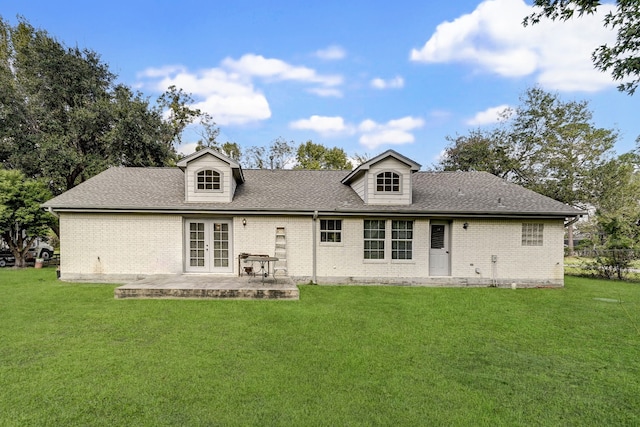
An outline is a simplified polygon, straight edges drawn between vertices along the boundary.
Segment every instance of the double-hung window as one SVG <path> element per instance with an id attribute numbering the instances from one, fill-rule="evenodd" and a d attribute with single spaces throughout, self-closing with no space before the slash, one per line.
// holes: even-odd
<path id="1" fill-rule="evenodd" d="M 413 221 L 399 220 L 392 220 L 392 238 L 391 242 L 392 246 L 392 259 L 397 260 L 412 260 L 412 254 L 413 226 Z"/>
<path id="2" fill-rule="evenodd" d="M 336 219 L 320 219 L 320 241 L 326 243 L 339 243 L 343 240 L 341 238 L 342 232 L 342 220 Z"/>
<path id="3" fill-rule="evenodd" d="M 384 259 L 385 255 L 385 220 L 364 220 L 364 259 Z"/>

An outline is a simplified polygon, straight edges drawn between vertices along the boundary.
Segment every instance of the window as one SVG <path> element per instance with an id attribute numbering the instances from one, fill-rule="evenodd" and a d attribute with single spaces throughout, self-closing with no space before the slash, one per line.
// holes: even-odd
<path id="1" fill-rule="evenodd" d="M 391 172 L 380 172 L 376 177 L 376 192 L 400 192 L 400 177 L 397 173 Z"/>
<path id="2" fill-rule="evenodd" d="M 392 246 L 392 259 L 399 260 L 408 260 L 412 259 L 412 245 L 413 221 L 397 220 L 392 220 L 392 238 L 391 242 Z"/>
<path id="3" fill-rule="evenodd" d="M 196 173 L 196 190 L 202 191 L 206 191 L 221 190 L 221 177 L 219 172 L 209 169 L 205 169 L 200 171 Z"/>
<path id="4" fill-rule="evenodd" d="M 445 244 L 445 225 L 439 224 L 431 224 L 431 232 L 430 249 L 445 249 L 446 245 Z"/>
<path id="5" fill-rule="evenodd" d="M 539 223 L 522 223 L 522 246 L 543 246 L 543 229 L 544 225 Z"/>
<path id="6" fill-rule="evenodd" d="M 364 259 L 384 259 L 385 231 L 385 220 L 364 220 Z"/>
<path id="7" fill-rule="evenodd" d="M 329 243 L 337 243 L 341 242 L 341 232 L 342 220 L 334 219 L 324 219 L 320 221 L 320 241 Z"/>

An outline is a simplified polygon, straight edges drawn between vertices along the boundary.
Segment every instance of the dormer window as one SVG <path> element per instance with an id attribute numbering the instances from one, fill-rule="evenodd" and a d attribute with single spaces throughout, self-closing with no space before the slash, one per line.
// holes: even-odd
<path id="1" fill-rule="evenodd" d="M 221 191 L 221 175 L 218 171 L 211 169 L 204 169 L 196 172 L 196 191 Z"/>
<path id="2" fill-rule="evenodd" d="M 394 172 L 387 171 L 377 174 L 376 179 L 376 192 L 385 192 L 400 193 L 400 175 Z"/>

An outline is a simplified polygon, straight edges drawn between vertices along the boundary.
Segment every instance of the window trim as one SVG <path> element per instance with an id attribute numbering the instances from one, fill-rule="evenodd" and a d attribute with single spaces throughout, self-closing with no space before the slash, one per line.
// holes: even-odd
<path id="1" fill-rule="evenodd" d="M 403 184 L 402 186 L 403 178 L 403 174 L 395 170 L 383 170 L 375 174 L 374 189 L 374 194 L 403 194 Z M 386 185 L 384 182 L 382 191 L 378 189 L 378 180 L 380 176 L 385 174 L 391 174 L 391 185 L 390 183 L 392 189 L 388 191 L 383 189 Z M 393 182 L 394 174 L 398 179 L 398 190 L 396 191 L 392 190 L 394 185 Z M 383 180 L 387 178 L 383 177 Z"/>
<path id="2" fill-rule="evenodd" d="M 223 188 L 223 184 L 224 180 L 223 181 L 224 174 L 220 170 L 210 167 L 202 167 L 194 172 L 194 191 L 197 193 L 220 193 L 224 192 Z M 211 171 L 218 174 L 219 179 L 218 180 L 219 188 L 207 189 L 198 189 L 198 183 L 199 185 L 198 178 L 199 174 L 206 171 Z M 214 175 L 211 176 L 214 177 Z"/>
<path id="3" fill-rule="evenodd" d="M 398 262 L 413 261 L 413 254 L 414 228 L 415 222 L 414 220 L 396 219 L 391 219 L 391 248 L 391 262 Z M 406 245 L 408 242 L 409 249 L 405 248 L 402 250 L 398 249 L 394 249 L 394 242 L 404 242 Z M 394 229 L 394 223 L 402 222 L 408 225 L 410 224 L 410 228 L 400 229 Z M 410 238 L 400 238 L 398 237 L 394 238 L 394 232 L 399 234 L 400 232 L 410 233 Z M 398 253 L 403 252 L 406 256 L 407 252 L 410 256 L 409 258 L 394 258 L 394 253 Z"/>
<path id="4" fill-rule="evenodd" d="M 342 223 L 343 225 L 343 220 L 339 218 L 324 218 L 320 220 L 320 239 L 319 241 L 321 245 L 341 246 L 343 243 L 342 237 L 343 231 Z M 332 221 L 337 225 L 338 223 L 340 228 L 328 229 L 323 229 L 323 221 L 326 224 L 327 221 Z M 323 240 L 323 234 L 329 235 L 329 233 L 333 233 L 337 236 L 339 240 L 335 241 Z"/>
<path id="5" fill-rule="evenodd" d="M 385 262 L 388 260 L 386 250 L 387 252 L 387 247 L 386 242 L 388 233 L 386 231 L 387 223 L 387 219 L 363 219 L 363 251 L 362 253 L 364 262 Z M 382 222 L 383 228 L 379 227 L 375 229 L 366 227 L 366 223 L 370 221 Z M 383 237 L 371 238 L 372 237 L 366 238 L 367 231 L 375 231 L 379 232 L 382 231 Z M 372 242 L 382 242 L 382 247 L 381 250 L 378 244 L 376 249 L 367 248 L 367 241 Z M 370 252 L 375 251 L 377 254 L 382 253 L 382 258 L 375 258 L 367 257 L 367 252 Z"/>
<path id="6" fill-rule="evenodd" d="M 372 263 L 385 264 L 416 264 L 415 255 L 416 248 L 413 243 L 415 242 L 416 222 L 416 218 L 377 218 L 363 218 L 362 227 L 363 225 L 362 244 L 362 261 L 366 264 Z M 380 221 L 384 224 L 384 238 L 368 239 L 365 236 L 366 229 L 365 224 L 366 221 Z M 393 258 L 393 244 L 397 241 L 411 242 L 411 259 L 397 259 Z M 411 239 L 393 239 L 393 233 L 394 232 L 393 225 L 394 221 L 401 221 L 411 223 Z M 382 249 L 373 249 L 378 252 L 382 251 L 383 258 L 365 258 L 366 251 L 371 251 L 372 249 L 367 249 L 365 242 L 366 240 L 382 242 Z M 383 229 L 379 227 L 379 231 Z"/>

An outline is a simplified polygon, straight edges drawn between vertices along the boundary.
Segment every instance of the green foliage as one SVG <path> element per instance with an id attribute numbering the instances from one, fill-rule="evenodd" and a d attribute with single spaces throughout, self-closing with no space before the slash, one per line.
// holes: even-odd
<path id="1" fill-rule="evenodd" d="M 604 277 L 622 279 L 627 276 L 632 260 L 636 259 L 640 250 L 640 176 L 637 170 L 638 164 L 638 156 L 628 153 L 611 160 L 596 170 L 594 175 L 599 186 L 594 192 L 596 211 L 594 220 L 583 231 L 593 246 L 598 252 L 597 260 L 591 265 L 593 271 Z"/>
<path id="2" fill-rule="evenodd" d="M 39 205 L 52 197 L 45 184 L 39 181 L 28 179 L 19 171 L 0 169 L 0 235 L 9 247 L 15 258 L 17 267 L 24 267 L 25 257 L 31 245 L 35 239 L 46 235 L 54 221 L 53 216 L 42 209 Z"/>
<path id="3" fill-rule="evenodd" d="M 604 72 L 610 71 L 613 79 L 624 82 L 617 86 L 619 90 L 632 95 L 640 82 L 640 3 L 636 0 L 616 0 L 616 12 L 608 12 L 604 19 L 603 26 L 613 29 L 617 29 L 617 36 L 615 44 L 611 46 L 605 44 L 597 48 L 592 54 L 592 60 L 596 68 Z M 593 14 L 601 2 L 597 0 L 534 0 L 533 4 L 542 9 L 523 19 L 523 25 L 539 23 L 542 18 L 566 21 L 573 18 L 577 13 L 578 17 L 588 14 Z"/>
<path id="4" fill-rule="evenodd" d="M 453 138 L 447 135 L 446 139 L 450 143 L 446 149 L 446 154 L 441 159 L 438 169 L 446 171 L 485 171 L 502 178 L 508 178 L 513 172 L 513 161 L 509 156 L 504 143 L 505 140 L 500 130 L 485 131 L 480 129 L 470 131 L 468 136 L 464 135 Z"/>
<path id="5" fill-rule="evenodd" d="M 297 154 L 296 158 L 297 162 L 296 169 L 304 169 L 317 170 L 321 169 L 328 170 L 351 170 L 353 167 L 344 150 L 338 147 L 328 148 L 321 144 L 316 144 L 310 140 L 305 143 L 300 145 L 297 150 Z"/>
<path id="6" fill-rule="evenodd" d="M 175 161 L 174 144 L 179 143 L 183 129 L 201 113 L 186 106 L 193 100 L 179 89 L 171 87 L 152 105 L 140 94 L 125 86 L 115 84 L 115 76 L 95 52 L 88 49 L 67 48 L 43 30 L 36 29 L 23 18 L 13 27 L 0 17 L 0 127 L 0 162 L 8 169 L 19 169 L 28 177 L 45 179 L 55 195 L 67 190 L 110 166 L 159 166 L 171 164 Z"/>
<path id="7" fill-rule="evenodd" d="M 442 170 L 479 170 L 486 171 L 568 204 L 585 207 L 596 202 L 594 195 L 602 188 L 596 172 L 611 159 L 613 146 L 618 136 L 617 131 L 596 127 L 592 122 L 592 113 L 589 109 L 587 101 L 564 101 L 557 95 L 535 87 L 527 90 L 520 99 L 520 105 L 514 109 L 505 111 L 500 124 L 495 129 L 470 131 L 470 135 L 447 139 L 452 143 L 446 148 L 444 157 L 436 167 Z"/>
<path id="8" fill-rule="evenodd" d="M 300 302 L 173 300 L 114 300 L 112 285 L 74 284 L 56 282 L 54 269 L 14 271 L 0 268 L 0 312 L 2 316 L 0 363 L 0 426 L 47 425 L 137 426 L 190 425 L 341 425 L 638 425 L 640 421 L 638 335 L 640 295 L 635 284 L 567 278 L 566 288 L 518 290 L 487 288 L 445 289 L 441 288 L 302 286 Z"/>

